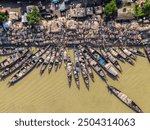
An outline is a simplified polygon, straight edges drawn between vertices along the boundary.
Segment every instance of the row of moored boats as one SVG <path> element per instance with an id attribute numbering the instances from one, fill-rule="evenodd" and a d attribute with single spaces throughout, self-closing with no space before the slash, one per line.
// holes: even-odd
<path id="1" fill-rule="evenodd" d="M 48 47 L 37 49 L 39 50 L 34 53 L 30 50 L 26 48 L 21 48 L 17 50 L 17 52 L 7 57 L 7 59 L 3 60 L 0 64 L 0 79 L 3 80 L 13 73 L 15 73 L 11 79 L 9 81 L 9 85 L 13 85 L 14 84 L 23 78 L 31 71 L 36 67 L 36 68 L 40 67 L 40 72 L 41 76 L 45 71 L 47 67 L 49 73 L 51 72 L 52 68 L 56 71 L 62 66 L 62 62 L 64 61 L 64 66 L 67 72 L 68 83 L 70 87 L 72 83 L 72 79 L 74 78 L 77 88 L 80 88 L 80 80 L 79 82 L 80 72 L 86 87 L 89 91 L 89 84 L 90 78 L 94 83 L 94 75 L 93 70 L 102 80 L 107 81 L 106 73 L 110 76 L 115 79 L 119 79 L 119 73 L 123 72 L 119 62 L 119 61 L 124 62 L 126 62 L 132 65 L 134 65 L 135 61 L 136 61 L 137 55 L 145 57 L 144 53 L 135 48 L 107 48 L 95 49 L 91 47 L 83 46 L 78 46 L 74 47 L 73 52 L 74 50 L 74 57 L 72 61 L 71 58 L 66 47 L 56 47 L 46 46 Z"/>
<path id="2" fill-rule="evenodd" d="M 150 46 L 147 45 L 147 47 L 146 45 L 144 49 L 149 62 L 150 62 Z"/>
<path id="3" fill-rule="evenodd" d="M 3 80 L 5 79 L 12 74 L 15 73 L 9 81 L 9 86 L 13 85 L 22 79 L 34 69 L 40 67 L 40 74 L 42 75 L 45 71 L 47 68 L 49 73 L 54 69 L 56 73 L 56 71 L 61 68 L 63 62 L 64 62 L 64 66 L 67 72 L 67 75 L 69 87 L 71 87 L 72 81 L 73 77 L 74 78 L 77 88 L 80 89 L 80 79 L 79 81 L 80 73 L 82 77 L 86 87 L 89 91 L 89 84 L 90 78 L 94 83 L 94 71 L 103 81 L 107 82 L 106 72 L 109 76 L 110 76 L 116 79 L 119 78 L 119 73 L 123 72 L 119 62 L 119 61 L 124 62 L 126 62 L 132 65 L 135 63 L 137 56 L 140 56 L 145 57 L 144 53 L 139 50 L 135 48 L 111 48 L 95 49 L 90 47 L 84 46 L 80 46 L 74 47 L 73 52 L 74 50 L 74 57 L 72 61 L 71 58 L 69 54 L 67 49 L 64 47 L 59 47 L 61 48 L 48 46 L 47 47 L 38 49 L 34 54 L 30 49 L 25 48 L 21 48 L 16 51 L 18 52 L 13 53 L 1 62 L 0 63 L 0 79 Z M 129 107 L 136 112 L 142 112 L 142 110 L 129 98 L 126 95 L 116 88 L 108 85 L 108 90 L 112 93 L 118 98 L 125 104 Z M 150 48 L 146 47 L 145 49 L 146 54 L 149 58 L 150 54 Z"/>

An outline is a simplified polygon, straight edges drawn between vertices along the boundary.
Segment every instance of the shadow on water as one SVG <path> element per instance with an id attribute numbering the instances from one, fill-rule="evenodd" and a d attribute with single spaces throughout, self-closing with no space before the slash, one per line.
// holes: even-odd
<path id="1" fill-rule="evenodd" d="M 118 76 L 114 76 L 107 72 L 107 74 L 112 80 L 117 81 L 118 81 L 119 76 L 117 75 Z M 106 81 L 107 81 L 107 80 L 106 79 Z"/>

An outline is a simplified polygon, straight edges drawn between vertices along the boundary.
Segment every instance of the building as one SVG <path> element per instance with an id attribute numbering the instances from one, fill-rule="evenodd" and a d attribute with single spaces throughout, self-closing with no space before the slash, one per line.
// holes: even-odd
<path id="1" fill-rule="evenodd" d="M 103 13 L 103 9 L 102 6 L 95 6 L 94 9 L 95 14 L 99 15 Z"/>
<path id="2" fill-rule="evenodd" d="M 85 17 L 86 15 L 86 8 L 73 8 L 75 9 L 70 9 L 69 12 L 70 17 L 79 18 Z"/>
<path id="3" fill-rule="evenodd" d="M 129 7 L 125 7 L 118 9 L 118 10 L 117 14 L 118 12 L 117 19 L 115 20 L 120 21 L 129 21 L 134 19 L 134 12 L 133 8 Z"/>

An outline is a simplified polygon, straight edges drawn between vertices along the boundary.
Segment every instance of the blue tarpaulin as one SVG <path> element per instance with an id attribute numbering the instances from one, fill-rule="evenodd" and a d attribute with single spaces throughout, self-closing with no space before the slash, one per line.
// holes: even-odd
<path id="1" fill-rule="evenodd" d="M 66 8 L 66 6 L 65 5 L 61 5 L 59 8 L 60 11 L 64 11 Z"/>
<path id="2" fill-rule="evenodd" d="M 60 2 L 62 0 L 52 0 L 53 4 L 54 2 L 55 4 Z"/>

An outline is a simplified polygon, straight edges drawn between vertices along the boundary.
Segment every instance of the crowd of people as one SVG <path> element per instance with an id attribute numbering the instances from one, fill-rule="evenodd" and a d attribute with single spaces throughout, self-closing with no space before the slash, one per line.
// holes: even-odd
<path id="1" fill-rule="evenodd" d="M 14 23 L 10 29 L 6 31 L 1 28 L 0 39 L 0 44 L 3 45 L 13 45 L 34 46 L 43 46 L 48 44 L 57 45 L 87 44 L 99 46 L 108 45 L 127 45 L 131 46 L 142 45 L 142 37 L 143 33 L 136 29 L 138 25 L 134 26 L 130 24 L 119 24 L 114 22 L 108 23 L 100 22 L 95 19 L 89 19 L 91 20 L 81 21 L 76 21 L 72 20 L 72 24 L 70 21 L 70 25 L 69 27 L 64 23 L 60 21 L 56 20 L 50 23 L 46 22 L 40 25 L 35 26 L 31 28 L 30 26 L 25 26 L 20 23 Z M 58 30 L 56 31 L 52 30 L 52 27 L 56 24 L 55 30 Z M 58 27 L 59 29 L 56 28 Z"/>

